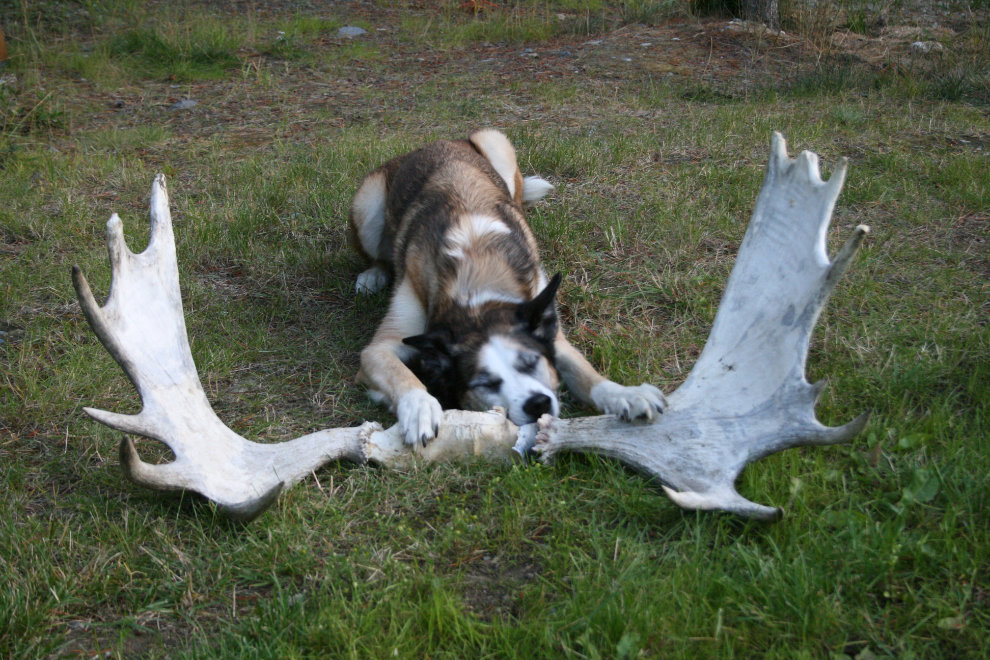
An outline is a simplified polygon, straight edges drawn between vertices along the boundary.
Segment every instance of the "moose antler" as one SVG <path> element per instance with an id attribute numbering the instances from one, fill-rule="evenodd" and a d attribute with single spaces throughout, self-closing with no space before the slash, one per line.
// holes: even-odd
<path id="1" fill-rule="evenodd" d="M 733 483 L 747 463 L 790 447 L 839 443 L 854 437 L 866 424 L 868 413 L 839 428 L 827 428 L 815 420 L 814 404 L 824 384 L 809 385 L 803 373 L 811 332 L 827 298 L 869 229 L 860 225 L 832 263 L 827 258 L 825 240 L 830 217 L 847 168 L 844 158 L 827 184 L 821 181 L 816 155 L 804 151 L 795 161 L 788 158 L 783 137 L 775 133 L 764 185 L 704 351 L 684 385 L 670 395 L 668 410 L 655 425 L 638 426 L 619 422 L 612 415 L 564 420 L 544 419 L 520 429 L 507 420 L 503 410 L 485 413 L 447 411 L 438 437 L 422 451 L 405 445 L 397 425 L 387 430 L 372 422 L 359 427 L 324 430 L 278 444 L 255 444 L 234 433 L 218 419 L 204 393 L 189 348 L 181 305 L 176 256 L 164 176 L 156 176 L 151 193 L 151 239 L 145 252 L 135 255 L 125 246 L 119 217 L 113 215 L 108 224 L 108 246 L 113 275 L 108 302 L 100 309 L 77 265 L 72 278 L 84 313 L 99 338 L 138 389 L 144 408 L 135 416 L 84 408 L 91 417 L 112 428 L 162 441 L 171 448 L 177 460 L 160 466 L 142 463 L 130 438 L 123 438 L 119 452 L 125 473 L 135 483 L 158 490 L 193 490 L 214 501 L 235 520 L 252 520 L 274 502 L 280 490 L 327 462 L 342 459 L 402 468 L 415 460 L 441 460 L 472 456 L 503 460 L 535 444 L 546 462 L 562 451 L 592 452 L 614 457 L 659 481 L 674 502 L 687 509 L 721 509 L 757 519 L 776 519 L 781 510 L 751 503 L 736 492 Z"/>
<path id="2" fill-rule="evenodd" d="M 329 461 L 344 459 L 362 463 L 370 459 L 400 467 L 410 459 L 398 432 L 384 431 L 376 424 L 320 431 L 278 444 L 252 443 L 230 430 L 218 419 L 204 392 L 190 351 L 181 303 L 177 263 L 165 178 L 160 174 L 153 181 L 150 206 L 151 236 L 147 250 L 135 255 L 125 245 L 120 218 L 115 213 L 107 224 L 107 242 L 112 271 L 110 294 L 102 309 L 96 302 L 78 265 L 73 267 L 73 281 L 83 312 L 95 333 L 138 390 L 144 407 L 138 415 L 126 415 L 85 407 L 85 413 L 110 428 L 162 441 L 175 453 L 176 461 L 156 466 L 142 462 L 132 441 L 125 436 L 119 448 L 122 466 L 129 480 L 155 490 L 192 490 L 216 502 L 233 520 L 250 521 L 274 502 L 283 487 L 292 484 Z M 510 447 L 516 440 L 515 428 L 501 414 L 489 414 L 464 420 L 460 411 L 452 411 L 445 425 L 448 432 L 424 453 L 425 458 L 441 458 L 466 451 L 483 453 L 493 447 Z"/>
<path id="3" fill-rule="evenodd" d="M 827 184 L 821 180 L 817 155 L 804 151 L 793 161 L 787 155 L 784 137 L 774 132 L 764 183 L 704 349 L 685 383 L 668 397 L 668 408 L 656 425 L 632 426 L 606 417 L 541 421 L 536 447 L 546 462 L 562 451 L 590 452 L 613 457 L 659 481 L 673 501 L 686 509 L 719 509 L 762 520 L 777 518 L 783 511 L 749 502 L 735 491 L 734 482 L 746 464 L 791 447 L 842 443 L 852 438 L 867 425 L 868 412 L 842 427 L 828 428 L 816 421 L 813 408 L 826 383 L 809 384 L 804 376 L 810 336 L 827 299 L 870 229 L 860 224 L 832 263 L 827 257 L 826 238 L 831 216 L 846 174 L 847 160 L 842 158 Z"/>

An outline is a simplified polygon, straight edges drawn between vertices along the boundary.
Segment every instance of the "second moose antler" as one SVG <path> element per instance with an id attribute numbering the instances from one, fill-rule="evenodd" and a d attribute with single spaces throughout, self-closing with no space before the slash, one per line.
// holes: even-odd
<path id="1" fill-rule="evenodd" d="M 795 161 L 788 158 L 783 138 L 775 133 L 765 181 L 705 349 L 685 383 L 669 397 L 669 409 L 656 424 L 642 427 L 618 422 L 611 415 L 565 420 L 545 419 L 519 430 L 500 413 L 447 412 L 439 436 L 416 456 L 429 461 L 462 456 L 507 457 L 518 436 L 520 447 L 535 438 L 545 461 L 562 451 L 585 451 L 611 456 L 642 471 L 662 483 L 673 501 L 688 509 L 721 509 L 764 520 L 778 517 L 780 510 L 751 503 L 736 492 L 733 483 L 747 463 L 790 447 L 838 443 L 850 439 L 866 425 L 867 414 L 840 428 L 826 428 L 814 419 L 814 404 L 823 387 L 806 382 L 804 369 L 811 333 L 827 298 L 869 229 L 860 225 L 833 263 L 826 254 L 826 233 L 847 165 L 843 159 L 828 183 L 821 181 L 816 155 L 804 151 Z M 94 331 L 140 392 L 143 410 L 134 416 L 86 408 L 87 415 L 112 428 L 162 441 L 176 454 L 175 462 L 152 466 L 141 461 L 132 442 L 125 437 L 120 447 L 125 474 L 136 483 L 158 490 L 193 490 L 215 501 L 233 518 L 250 521 L 274 501 L 283 486 L 298 481 L 325 462 L 342 459 L 401 467 L 412 461 L 412 449 L 403 443 L 397 426 L 385 431 L 377 425 L 319 431 L 285 443 L 261 444 L 248 441 L 227 428 L 214 413 L 203 390 L 190 352 L 182 310 L 175 249 L 164 176 L 157 176 L 151 194 L 151 239 L 145 252 L 133 255 L 125 246 L 119 218 L 115 214 L 108 224 L 108 245 L 113 274 L 110 295 L 101 309 L 80 270 L 74 266 L 73 280 L 83 310 Z"/>
<path id="2" fill-rule="evenodd" d="M 831 216 L 845 177 L 847 161 L 842 159 L 827 184 L 821 180 L 817 156 L 805 150 L 793 161 L 787 155 L 784 137 L 774 132 L 764 183 L 704 350 L 685 383 L 668 397 L 668 407 L 662 418 L 652 426 L 630 426 L 605 418 L 594 418 L 544 421 L 536 442 L 546 461 L 562 450 L 592 452 L 616 458 L 661 482 L 670 498 L 685 509 L 726 509 L 748 518 L 773 519 L 782 511 L 750 502 L 737 493 L 733 484 L 746 464 L 790 447 L 846 442 L 860 432 L 868 421 L 868 412 L 842 427 L 828 428 L 817 422 L 813 408 L 826 383 L 808 384 L 805 369 L 811 333 L 830 294 L 870 229 L 860 224 L 832 263 L 827 256 L 826 238 Z"/>

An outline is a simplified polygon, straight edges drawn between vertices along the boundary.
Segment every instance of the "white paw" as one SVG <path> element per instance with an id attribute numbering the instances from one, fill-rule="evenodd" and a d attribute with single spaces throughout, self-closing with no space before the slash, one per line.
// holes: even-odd
<path id="1" fill-rule="evenodd" d="M 356 294 L 361 295 L 370 295 L 378 292 L 387 286 L 389 278 L 387 271 L 383 268 L 376 265 L 359 274 L 356 282 L 355 289 Z"/>
<path id="2" fill-rule="evenodd" d="M 396 414 L 404 440 L 409 445 L 420 443 L 425 447 L 428 441 L 436 437 L 443 418 L 443 412 L 438 400 L 424 390 L 414 389 L 401 396 L 398 400 L 396 407 Z"/>
<path id="3" fill-rule="evenodd" d="M 665 396 L 658 388 L 645 383 L 639 386 L 623 386 L 611 381 L 605 381 L 592 388 L 591 395 L 593 401 L 598 409 L 608 414 L 614 414 L 624 421 L 641 421 L 652 422 L 666 409 L 667 403 Z"/>

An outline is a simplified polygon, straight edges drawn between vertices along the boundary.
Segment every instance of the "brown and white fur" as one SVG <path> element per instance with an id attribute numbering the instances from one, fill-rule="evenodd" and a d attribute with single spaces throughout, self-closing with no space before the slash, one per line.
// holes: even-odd
<path id="1" fill-rule="evenodd" d="M 559 415 L 557 388 L 560 377 L 579 400 L 627 420 L 652 421 L 667 405 L 662 392 L 651 385 L 625 387 L 603 378 L 567 340 L 557 323 L 555 295 L 560 275 L 549 281 L 540 265 L 536 241 L 524 218 L 522 203 L 540 200 L 553 186 L 538 177 L 522 178 L 510 140 L 494 129 L 473 132 L 467 140 L 435 142 L 394 159 L 370 173 L 361 184 L 351 205 L 350 224 L 353 246 L 373 264 L 357 278 L 357 293 L 379 292 L 393 277 L 396 283 L 386 317 L 362 355 L 358 379 L 395 412 L 407 443 L 426 442 L 436 436 L 443 417 L 441 406 L 474 409 L 503 406 L 517 426 L 533 422 L 544 414 Z"/>

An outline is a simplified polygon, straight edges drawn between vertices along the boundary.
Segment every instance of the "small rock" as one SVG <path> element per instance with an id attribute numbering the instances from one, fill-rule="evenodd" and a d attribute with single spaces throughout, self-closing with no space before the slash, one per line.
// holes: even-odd
<path id="1" fill-rule="evenodd" d="M 339 37 L 354 37 L 363 35 L 367 33 L 363 28 L 353 26 L 340 27 L 337 33 Z"/>
<path id="2" fill-rule="evenodd" d="M 179 110 L 183 110 L 190 109 L 198 105 L 200 103 L 198 101 L 190 99 L 184 99 L 173 104 L 168 109 L 172 111 Z"/>
<path id="3" fill-rule="evenodd" d="M 935 41 L 918 41 L 911 44 L 912 50 L 922 53 L 926 53 L 934 51 L 939 52 L 944 50 L 943 44 Z"/>
<path id="4" fill-rule="evenodd" d="M 642 47 L 648 47 L 652 45 L 652 43 L 650 42 L 640 43 L 641 48 Z"/>

